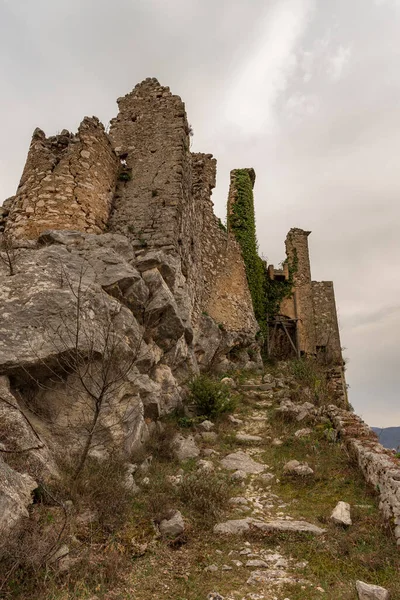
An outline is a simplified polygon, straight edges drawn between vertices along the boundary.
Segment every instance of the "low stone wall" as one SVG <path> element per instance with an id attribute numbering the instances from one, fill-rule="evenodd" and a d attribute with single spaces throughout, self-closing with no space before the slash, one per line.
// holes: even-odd
<path id="1" fill-rule="evenodd" d="M 376 434 L 364 423 L 360 417 L 348 411 L 342 410 L 334 406 L 327 407 L 327 413 L 339 435 L 351 455 L 357 462 L 367 482 L 373 486 L 379 494 L 380 500 L 380 507 L 385 519 L 394 526 L 394 532 L 397 543 L 400 547 L 400 460 L 395 457 L 392 451 L 385 449 L 378 441 Z"/>

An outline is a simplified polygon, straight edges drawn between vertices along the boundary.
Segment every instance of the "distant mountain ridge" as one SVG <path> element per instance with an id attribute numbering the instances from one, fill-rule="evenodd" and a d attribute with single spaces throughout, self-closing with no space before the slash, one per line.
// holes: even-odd
<path id="1" fill-rule="evenodd" d="M 372 427 L 372 430 L 378 435 L 380 443 L 385 447 L 391 449 L 400 447 L 400 426 L 396 427 L 392 427 L 384 428 Z"/>

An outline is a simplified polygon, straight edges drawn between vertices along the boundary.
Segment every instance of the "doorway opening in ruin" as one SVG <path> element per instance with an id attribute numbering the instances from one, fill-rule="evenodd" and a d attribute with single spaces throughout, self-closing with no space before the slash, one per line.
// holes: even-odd
<path id="1" fill-rule="evenodd" d="M 297 319 L 293 319 L 283 315 L 276 315 L 273 319 L 268 322 L 268 327 L 267 350 L 268 358 L 272 358 L 278 360 L 287 360 L 291 358 L 299 358 L 300 355 L 298 346 L 297 325 Z"/>

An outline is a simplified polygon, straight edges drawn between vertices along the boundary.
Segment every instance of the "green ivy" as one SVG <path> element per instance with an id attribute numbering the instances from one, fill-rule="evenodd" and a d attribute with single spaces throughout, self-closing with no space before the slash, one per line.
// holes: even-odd
<path id="1" fill-rule="evenodd" d="M 283 262 L 288 264 L 289 276 L 288 280 L 282 281 L 270 279 L 267 273 L 265 279 L 265 309 L 269 319 L 279 313 L 280 306 L 283 300 L 292 296 L 293 291 L 294 277 L 298 267 L 298 261 L 296 249 L 294 249 L 294 257 L 291 262 L 287 259 Z"/>
<path id="2" fill-rule="evenodd" d="M 235 173 L 236 200 L 228 214 L 228 230 L 233 232 L 237 240 L 241 247 L 246 269 L 246 273 L 253 304 L 254 312 L 262 332 L 265 335 L 267 327 L 267 317 L 265 309 L 265 273 L 266 269 L 264 263 L 258 254 L 254 208 L 253 189 L 252 181 L 248 169 L 237 169 Z"/>
<path id="3" fill-rule="evenodd" d="M 297 270 L 297 254 L 293 262 L 289 262 L 289 279 L 285 281 L 269 280 L 267 273 L 267 266 L 258 254 L 258 246 L 256 232 L 253 191 L 253 185 L 249 171 L 245 169 L 237 169 L 235 173 L 234 183 L 236 190 L 236 198 L 228 215 L 228 230 L 233 232 L 241 247 L 246 269 L 246 273 L 255 315 L 262 333 L 266 337 L 269 319 L 279 313 L 280 304 L 285 297 L 290 297 L 292 293 L 294 274 Z"/>

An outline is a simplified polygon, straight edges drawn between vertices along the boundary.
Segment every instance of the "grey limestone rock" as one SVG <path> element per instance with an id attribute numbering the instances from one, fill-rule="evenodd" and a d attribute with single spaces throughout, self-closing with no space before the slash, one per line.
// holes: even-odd
<path id="1" fill-rule="evenodd" d="M 296 460 L 292 460 L 286 463 L 283 470 L 284 474 L 302 476 L 309 476 L 314 474 L 314 472 L 307 463 L 301 463 Z"/>
<path id="2" fill-rule="evenodd" d="M 242 451 L 238 451 L 230 454 L 223 459 L 221 461 L 222 466 L 228 470 L 241 471 L 247 474 L 257 474 L 263 472 L 267 466 L 253 460 L 249 455 Z"/>
<path id="3" fill-rule="evenodd" d="M 213 430 L 215 426 L 211 421 L 207 420 L 205 420 L 199 424 L 199 428 L 206 432 L 209 432 Z"/>
<path id="4" fill-rule="evenodd" d="M 181 434 L 177 434 L 174 439 L 173 443 L 174 449 L 174 453 L 177 459 L 181 462 L 193 458 L 199 457 L 200 451 L 192 435 L 185 437 Z"/>
<path id="5" fill-rule="evenodd" d="M 160 531 L 163 536 L 170 537 L 176 537 L 182 533 L 185 529 L 184 521 L 182 515 L 179 511 L 174 511 L 170 518 L 162 520 L 159 526 Z"/>
<path id="6" fill-rule="evenodd" d="M 237 520 L 231 520 L 217 524 L 214 528 L 214 533 L 233 535 L 242 535 L 247 532 L 253 527 L 261 531 L 279 532 L 286 533 L 307 533 L 317 535 L 323 534 L 325 530 L 305 521 L 295 521 L 280 519 L 272 521 L 263 521 L 255 519 L 251 517 Z"/>
<path id="7" fill-rule="evenodd" d="M 27 507 L 32 503 L 32 491 L 39 486 L 27 473 L 22 474 L 17 472 L 4 462 L 0 456 L 0 533 L 1 537 L 0 546 L 0 557 L 1 555 L 1 547 L 6 537 L 19 522 L 21 518 L 28 517 Z"/>
<path id="8" fill-rule="evenodd" d="M 361 581 L 356 581 L 356 588 L 358 595 L 359 600 L 389 600 L 390 596 L 388 590 L 382 587 L 365 583 Z"/>
<path id="9" fill-rule="evenodd" d="M 214 526 L 214 533 L 218 534 L 229 535 L 242 535 L 250 530 L 251 519 L 245 518 L 246 519 L 231 520 L 218 524 Z"/>
<path id="10" fill-rule="evenodd" d="M 341 525 L 348 526 L 352 525 L 352 522 L 350 514 L 350 506 L 347 502 L 339 501 L 332 513 L 330 519 L 335 523 Z"/>
<path id="11" fill-rule="evenodd" d="M 263 440 L 261 436 L 254 435 L 248 434 L 244 432 L 238 432 L 236 435 L 236 439 L 241 442 L 247 444 L 258 444 L 262 442 Z"/>

